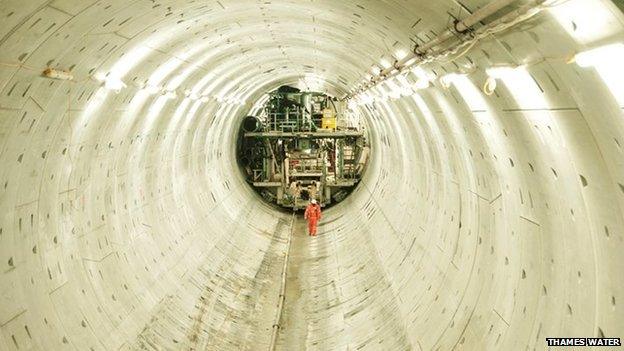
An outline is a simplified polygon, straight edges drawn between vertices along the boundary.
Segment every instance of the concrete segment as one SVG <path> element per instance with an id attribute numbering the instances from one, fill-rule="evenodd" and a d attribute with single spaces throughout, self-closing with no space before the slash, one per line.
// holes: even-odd
<path id="1" fill-rule="evenodd" d="M 331 93 L 342 97 L 384 58 L 443 31 L 452 20 L 485 5 L 488 1 L 251 1 L 4 0 L 0 2 L 0 340 L 0 350 L 261 350 L 269 346 L 290 217 L 263 203 L 244 182 L 234 160 L 237 125 L 263 94 L 283 84 L 318 83 Z M 622 117 L 622 69 L 607 60 L 591 68 L 568 62 L 573 53 L 624 40 L 624 18 L 619 8 L 609 0 L 569 0 L 540 14 L 537 18 L 482 42 L 452 62 L 438 60 L 422 67 L 435 78 L 432 86 L 409 96 L 382 99 L 355 108 L 372 136 L 371 160 L 363 182 L 347 200 L 325 212 L 317 238 L 304 237 L 297 222 L 278 349 L 357 350 L 504 350 L 545 349 L 545 337 L 623 336 L 624 242 L 624 125 Z M 526 67 L 500 79 L 492 96 L 481 93 L 487 67 L 520 64 Z M 71 70 L 75 81 L 51 80 L 40 75 L 46 67 Z M 437 79 L 449 72 L 466 72 L 446 89 Z M 126 84 L 116 93 L 100 80 Z M 163 97 L 162 90 L 177 90 L 177 98 Z"/>

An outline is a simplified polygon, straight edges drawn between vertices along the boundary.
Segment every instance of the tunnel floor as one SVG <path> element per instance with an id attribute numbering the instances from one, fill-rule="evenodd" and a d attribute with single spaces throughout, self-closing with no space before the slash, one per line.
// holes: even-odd
<path id="1" fill-rule="evenodd" d="M 368 288 L 362 282 L 352 281 L 345 286 L 348 271 L 358 270 L 365 275 L 369 274 L 372 262 L 365 263 L 365 256 L 345 266 L 341 259 L 344 253 L 339 232 L 331 225 L 331 221 L 319 222 L 317 237 L 310 237 L 307 233 L 307 221 L 299 215 L 294 217 L 288 262 L 286 272 L 285 299 L 279 323 L 279 330 L 275 350 L 329 350 L 335 345 L 350 345 L 355 337 L 362 322 L 368 318 L 379 320 L 378 329 L 390 328 L 399 331 L 403 330 L 397 324 L 394 316 L 386 318 L 366 313 L 363 301 L 370 300 L 374 301 L 378 296 L 367 295 Z M 393 342 L 392 348 L 396 350 L 411 350 L 404 333 L 400 332 L 398 336 Z M 359 347 L 366 346 L 376 348 L 371 337 Z M 362 295 L 350 294 L 351 289 L 366 291 Z M 383 278 L 377 281 L 383 284 Z"/>
<path id="2" fill-rule="evenodd" d="M 319 245 L 319 240 L 323 240 L 322 227 L 319 227 L 318 237 L 310 237 L 307 233 L 307 225 L 304 219 L 298 216 L 293 223 L 293 227 L 289 259 L 287 269 L 284 306 L 280 321 L 280 331 L 276 345 L 276 350 L 306 350 L 309 342 L 313 342 L 314 330 L 318 327 L 312 316 L 313 312 L 320 307 L 319 294 L 330 284 L 335 290 L 335 283 L 328 275 L 326 271 L 321 269 L 319 263 L 330 258 Z"/>
<path id="3" fill-rule="evenodd" d="M 308 277 L 312 276 L 314 262 L 322 258 L 312 246 L 316 246 L 316 240 L 321 237 L 308 237 L 305 220 L 297 217 L 293 224 L 290 252 L 286 275 L 285 296 L 284 306 L 279 324 L 280 328 L 276 345 L 277 350 L 305 349 L 306 341 L 309 331 L 310 315 L 306 312 L 309 307 L 305 302 L 310 300 L 313 291 L 309 285 Z"/>

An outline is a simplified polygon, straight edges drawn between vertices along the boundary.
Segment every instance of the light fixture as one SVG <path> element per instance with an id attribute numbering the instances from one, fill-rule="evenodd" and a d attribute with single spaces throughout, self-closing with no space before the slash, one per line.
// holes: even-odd
<path id="1" fill-rule="evenodd" d="M 360 105 L 371 104 L 374 100 L 374 99 L 368 92 L 364 92 L 356 96 L 356 101 L 358 105 Z"/>
<path id="2" fill-rule="evenodd" d="M 409 96 L 413 94 L 414 90 L 411 88 L 410 84 L 405 76 L 400 74 L 395 77 L 396 82 L 397 81 L 399 88 L 400 86 L 401 95 L 405 96 Z"/>
<path id="3" fill-rule="evenodd" d="M 496 79 L 490 76 L 490 77 L 487 78 L 483 86 L 482 91 L 488 96 L 493 94 L 497 86 L 497 82 Z"/>
<path id="4" fill-rule="evenodd" d="M 513 97 L 519 107 L 526 109 L 537 109 L 548 108 L 549 105 L 545 98 L 543 93 L 535 80 L 527 70 L 525 66 L 521 65 L 516 67 L 506 66 L 493 67 L 485 70 L 490 78 L 499 80 L 504 84 L 508 91 Z M 483 89 L 484 93 L 489 93 L 492 88 L 491 86 Z"/>
<path id="5" fill-rule="evenodd" d="M 401 60 L 407 56 L 407 51 L 406 51 L 402 49 L 398 49 L 395 53 L 395 57 L 397 60 Z"/>
<path id="6" fill-rule="evenodd" d="M 371 87 L 371 90 L 373 94 L 373 99 L 386 100 L 388 96 L 384 89 L 378 84 Z"/>
<path id="7" fill-rule="evenodd" d="M 428 88 L 430 85 L 430 81 L 428 80 L 423 79 L 419 79 L 412 85 L 413 89 L 420 90 Z"/>
<path id="8" fill-rule="evenodd" d="M 59 70 L 51 68 L 46 68 L 42 73 L 45 77 L 54 79 L 63 80 L 72 80 L 73 76 L 69 71 Z"/>
<path id="9" fill-rule="evenodd" d="M 413 89 L 418 90 L 428 88 L 432 79 L 432 77 L 420 67 L 419 66 L 411 68 L 410 72 L 417 78 L 415 83 L 412 86 Z"/>
<path id="10" fill-rule="evenodd" d="M 410 72 L 414 74 L 417 78 L 429 78 L 427 74 L 422 67 L 418 66 L 417 66 L 410 68 Z"/>
<path id="11" fill-rule="evenodd" d="M 447 89 L 463 74 L 453 73 L 449 73 L 439 78 L 439 80 L 443 87 Z"/>
<path id="12" fill-rule="evenodd" d="M 380 68 L 376 66 L 372 66 L 371 71 L 374 75 L 379 75 L 381 71 L 381 69 Z"/>
<path id="13" fill-rule="evenodd" d="M 393 65 L 385 58 L 380 61 L 380 65 L 385 69 L 389 68 Z"/>
<path id="14" fill-rule="evenodd" d="M 604 46 L 589 50 L 579 53 L 574 56 L 574 61 L 581 67 L 586 67 L 593 66 L 600 63 L 607 63 L 612 61 L 616 61 L 620 63 L 624 56 L 624 44 L 620 43 L 617 43 Z"/>
<path id="15" fill-rule="evenodd" d="M 615 19 L 615 14 L 610 6 L 597 6 L 597 2 L 590 0 L 583 0 L 579 1 L 555 1 L 549 13 L 570 36 L 577 42 L 594 42 L 602 38 L 611 37 L 619 31 L 613 24 Z"/>
<path id="16" fill-rule="evenodd" d="M 496 79 L 502 79 L 510 74 L 512 74 L 518 70 L 523 68 L 523 66 L 495 66 L 497 67 L 493 67 L 486 69 L 486 72 L 489 77 Z"/>
<path id="17" fill-rule="evenodd" d="M 104 87 L 109 90 L 112 90 L 117 92 L 126 87 L 127 85 L 120 79 L 114 76 L 109 75 L 103 79 Z"/>
<path id="18" fill-rule="evenodd" d="M 402 96 L 402 91 L 392 79 L 389 79 L 384 81 L 386 88 L 385 88 L 388 93 L 386 94 L 389 96 L 393 99 L 397 99 Z"/>
<path id="19" fill-rule="evenodd" d="M 620 106 L 624 106 L 624 69 L 621 67 L 624 60 L 624 43 L 615 43 L 579 53 L 574 57 L 574 61 L 581 67 L 592 67 L 598 74 Z"/>
<path id="20" fill-rule="evenodd" d="M 349 109 L 354 110 L 357 106 L 356 101 L 355 103 L 354 99 L 349 99 L 347 105 Z"/>
<path id="21" fill-rule="evenodd" d="M 110 69 L 109 77 L 111 74 L 119 79 L 124 77 L 128 72 L 143 60 L 151 53 L 152 53 L 152 49 L 148 48 L 144 46 L 139 46 L 133 48 L 125 54 L 122 55 L 114 64 Z"/>
<path id="22" fill-rule="evenodd" d="M 471 111 L 483 111 L 488 109 L 488 106 L 483 96 L 473 82 L 469 79 L 467 75 L 463 74 L 455 74 L 451 79 L 451 84 L 455 87 L 458 94 L 459 94 Z"/>

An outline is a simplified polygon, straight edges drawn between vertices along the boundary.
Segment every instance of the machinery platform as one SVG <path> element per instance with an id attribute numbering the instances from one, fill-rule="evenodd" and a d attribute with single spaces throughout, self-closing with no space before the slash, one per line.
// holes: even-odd
<path id="1" fill-rule="evenodd" d="M 264 132 L 246 132 L 243 136 L 248 137 L 274 138 L 276 139 L 289 138 L 322 139 L 333 138 L 337 139 L 351 137 L 362 137 L 364 133 L 356 131 L 336 131 L 314 132 L 292 132 L 270 131 Z"/>

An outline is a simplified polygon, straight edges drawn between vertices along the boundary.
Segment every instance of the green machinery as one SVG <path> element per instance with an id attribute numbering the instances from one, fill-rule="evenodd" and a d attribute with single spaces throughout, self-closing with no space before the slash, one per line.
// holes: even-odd
<path id="1" fill-rule="evenodd" d="M 242 121 L 238 147 L 238 159 L 249 183 L 268 201 L 284 207 L 297 209 L 305 207 L 311 198 L 314 198 L 323 206 L 342 201 L 360 180 L 368 158 L 369 149 L 363 131 L 343 125 L 341 113 L 343 103 L 325 94 L 316 92 L 302 92 L 295 88 L 284 86 L 271 93 L 259 116 L 248 116 Z"/>

